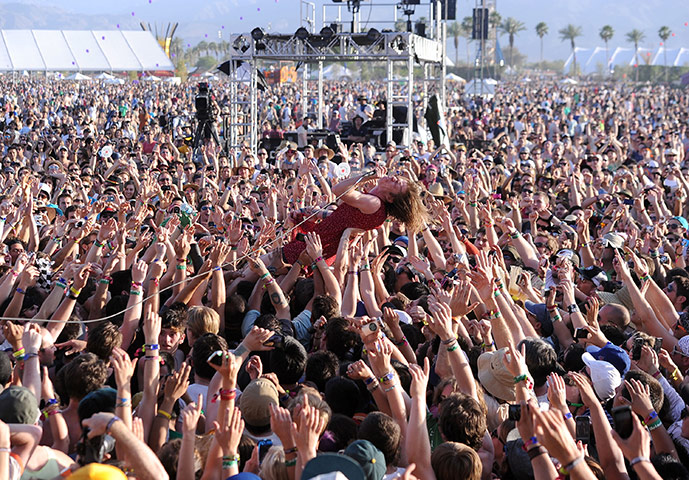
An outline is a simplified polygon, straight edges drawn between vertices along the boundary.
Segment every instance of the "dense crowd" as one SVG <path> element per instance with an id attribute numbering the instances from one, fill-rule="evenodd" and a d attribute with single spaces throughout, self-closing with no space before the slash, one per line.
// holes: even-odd
<path id="1" fill-rule="evenodd" d="M 423 94 L 414 93 L 419 129 L 402 144 L 378 141 L 367 127 L 384 109 L 384 84 L 326 82 L 323 125 L 336 136 L 336 148 L 308 142 L 318 120 L 302 109 L 297 88 L 277 85 L 260 94 L 258 116 L 262 140 L 259 149 L 247 144 L 226 151 L 209 137 L 193 148 L 196 84 L 130 83 L 122 86 L 0 76 L 0 198 L 2 350 L 0 366 L 0 479 L 149 479 L 422 479 L 689 478 L 689 383 L 689 208 L 689 98 L 685 90 L 615 84 L 500 83 L 493 98 L 469 98 L 450 88 L 445 116 L 448 143 L 436 146 L 425 131 Z M 221 83 L 211 90 L 219 113 L 227 110 L 230 99 Z M 283 139 L 299 132 L 300 146 Z"/>

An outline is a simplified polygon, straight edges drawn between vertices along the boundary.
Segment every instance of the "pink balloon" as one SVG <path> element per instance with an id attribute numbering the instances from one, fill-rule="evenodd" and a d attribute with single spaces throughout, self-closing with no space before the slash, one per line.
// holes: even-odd
<path id="1" fill-rule="evenodd" d="M 674 38 L 675 35 L 674 31 L 671 36 L 673 36 Z"/>
<path id="2" fill-rule="evenodd" d="M 660 42 L 660 46 L 663 46 L 663 42 Z"/>

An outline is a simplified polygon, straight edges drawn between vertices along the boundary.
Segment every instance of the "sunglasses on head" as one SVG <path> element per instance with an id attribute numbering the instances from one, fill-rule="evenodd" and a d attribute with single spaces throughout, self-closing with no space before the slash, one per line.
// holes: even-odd
<path id="1" fill-rule="evenodd" d="M 675 345 L 671 353 L 673 355 L 679 355 L 683 357 L 689 357 L 689 355 L 678 349 L 676 345 Z"/>

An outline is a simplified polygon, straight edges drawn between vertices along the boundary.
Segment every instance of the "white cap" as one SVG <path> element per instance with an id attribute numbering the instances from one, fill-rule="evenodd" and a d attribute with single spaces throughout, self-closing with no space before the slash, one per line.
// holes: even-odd
<path id="1" fill-rule="evenodd" d="M 615 395 L 615 390 L 622 382 L 621 376 L 619 372 L 611 363 L 601 360 L 596 360 L 589 352 L 585 352 L 582 356 L 582 360 L 590 370 L 590 377 L 592 381 L 594 390 L 599 399 L 603 401 L 607 401 Z"/>

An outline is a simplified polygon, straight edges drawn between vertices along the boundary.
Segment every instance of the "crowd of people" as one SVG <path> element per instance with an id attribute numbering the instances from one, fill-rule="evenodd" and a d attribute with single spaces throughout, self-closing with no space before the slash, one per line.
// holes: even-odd
<path id="1" fill-rule="evenodd" d="M 110 85 L 0 76 L 0 190 L 0 305 L 3 338 L 0 362 L 0 479 L 47 479 L 367 479 L 689 479 L 689 447 L 689 221 L 689 97 L 685 90 L 617 84 L 502 83 L 491 98 L 468 98 L 451 88 L 445 114 L 448 142 L 438 146 L 423 131 L 379 147 L 364 126 L 383 105 L 384 84 L 326 82 L 324 125 L 334 133 L 347 121 L 357 129 L 331 149 L 323 144 L 244 145 L 227 151 L 207 138 L 193 149 L 195 83 Z M 293 86 L 275 86 L 261 94 L 258 116 L 265 140 L 312 125 Z M 222 111 L 230 100 L 223 85 L 215 85 L 214 101 Z M 421 111 L 425 100 L 418 94 L 415 112 Z"/>

